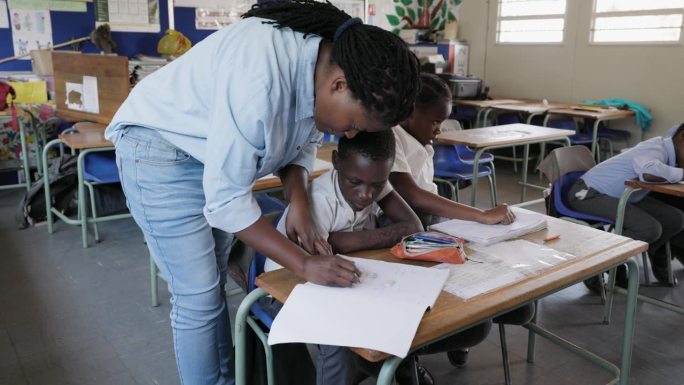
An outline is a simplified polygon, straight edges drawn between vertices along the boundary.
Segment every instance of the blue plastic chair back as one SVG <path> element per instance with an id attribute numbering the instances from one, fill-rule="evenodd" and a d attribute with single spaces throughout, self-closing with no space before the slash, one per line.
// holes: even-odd
<path id="1" fill-rule="evenodd" d="M 570 189 L 581 176 L 585 174 L 585 171 L 574 171 L 566 174 L 557 179 L 553 184 L 552 188 L 553 192 L 553 202 L 556 210 L 560 215 L 595 223 L 615 224 L 615 220 L 583 213 L 573 210 L 566 205 L 565 198 Z"/>
<path id="2" fill-rule="evenodd" d="M 591 144 L 593 140 L 592 134 L 588 133 L 578 133 L 576 124 L 573 118 L 568 117 L 561 118 L 551 119 L 547 122 L 547 126 L 553 128 L 563 129 L 575 131 L 577 134 L 569 136 L 572 145 L 581 144 Z"/>
<path id="3" fill-rule="evenodd" d="M 496 125 L 503 125 L 510 124 L 521 123 L 521 120 L 518 114 L 512 113 L 505 113 L 497 116 L 496 121 Z"/>
<path id="4" fill-rule="evenodd" d="M 433 158 L 434 166 L 434 175 L 438 177 L 449 178 L 454 178 L 468 180 L 472 179 L 472 163 L 468 164 L 461 160 L 455 147 L 451 145 L 436 145 L 432 145 L 435 151 Z M 479 167 L 478 177 L 486 176 L 491 174 L 491 169 L 485 166 Z"/>
<path id="5" fill-rule="evenodd" d="M 114 151 L 109 151 L 105 152 L 98 152 L 85 155 L 83 166 L 83 174 L 86 181 L 101 183 L 115 183 L 120 182 L 119 174 L 116 163 Z"/>

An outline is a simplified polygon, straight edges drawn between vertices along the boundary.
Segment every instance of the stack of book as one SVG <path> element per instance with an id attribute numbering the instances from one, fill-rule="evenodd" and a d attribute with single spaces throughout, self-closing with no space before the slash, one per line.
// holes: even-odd
<path id="1" fill-rule="evenodd" d="M 463 242 L 458 239 L 439 232 L 431 231 L 433 232 L 423 232 L 412 235 L 404 239 L 404 243 L 407 253 L 420 253 L 448 248 L 461 247 Z"/>

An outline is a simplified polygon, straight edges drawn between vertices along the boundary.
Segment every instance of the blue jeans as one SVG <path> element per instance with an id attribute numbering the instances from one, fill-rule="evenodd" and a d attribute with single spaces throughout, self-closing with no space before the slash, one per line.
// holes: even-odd
<path id="1" fill-rule="evenodd" d="M 161 137 L 156 131 L 141 127 L 130 126 L 125 128 L 120 139 L 116 142 L 116 158 L 123 188 L 131 214 L 143 233 L 151 255 L 167 281 L 172 303 L 171 318 L 176 358 L 181 384 L 187 385 L 234 384 L 233 351 L 228 313 L 224 292 L 228 254 L 233 236 L 220 230 L 211 228 L 203 214 L 205 199 L 202 184 L 203 164 Z"/>

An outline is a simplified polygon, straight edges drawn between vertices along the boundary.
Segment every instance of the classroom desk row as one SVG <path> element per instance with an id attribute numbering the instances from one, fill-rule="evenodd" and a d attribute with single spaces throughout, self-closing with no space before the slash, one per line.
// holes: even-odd
<path id="1" fill-rule="evenodd" d="M 527 277 L 504 287 L 478 296 L 465 301 L 445 291 L 441 293 L 432 309 L 425 313 L 412 343 L 411 351 L 445 338 L 478 323 L 549 295 L 620 264 L 627 263 L 629 268 L 629 278 L 622 346 L 622 359 L 619 367 L 597 356 L 582 350 L 533 323 L 528 326 L 530 333 L 528 344 L 528 361 L 532 363 L 534 356 L 534 336 L 539 335 L 565 347 L 613 373 L 622 385 L 627 384 L 629 379 L 638 277 L 638 267 L 631 257 L 647 250 L 648 244 L 618 235 L 554 218 L 547 217 L 548 228 L 522 238 L 541 245 L 550 234 L 562 234 L 552 245 L 544 244 L 557 250 L 573 254 L 576 258 L 534 276 Z M 239 307 L 235 324 L 236 380 L 238 385 L 245 385 L 247 376 L 245 358 L 247 318 L 252 304 L 262 296 L 271 295 L 283 303 L 295 286 L 304 282 L 285 268 L 263 274 L 257 278 L 258 289 L 248 294 Z M 390 384 L 401 359 L 378 351 L 353 348 L 355 353 L 372 362 L 385 360 L 377 384 Z M 393 262 L 430 266 L 435 264 L 425 262 L 400 260 L 392 256 L 387 249 L 352 253 L 353 256 Z"/>
<path id="2" fill-rule="evenodd" d="M 104 138 L 105 124 L 83 122 L 74 124 L 74 130 L 60 134 L 58 138 L 48 143 L 43 150 L 41 161 L 44 169 L 47 169 L 50 148 L 59 145 L 66 145 L 74 152 L 78 152 L 77 181 L 77 191 L 79 214 L 77 218 L 70 218 L 63 213 L 51 206 L 50 187 L 46 178 L 44 187 L 46 199 L 46 209 L 49 234 L 54 232 L 54 223 L 53 216 L 57 216 L 67 224 L 81 226 L 83 247 L 88 248 L 87 224 L 126 218 L 130 217 L 130 214 L 120 214 L 97 218 L 87 218 L 85 203 L 85 183 L 83 166 L 85 157 L 91 153 L 114 150 L 113 144 Z M 324 146 L 318 154 L 310 179 L 315 179 L 333 166 L 330 162 L 332 150 L 336 146 Z M 280 178 L 270 175 L 258 179 L 253 186 L 253 192 L 266 192 L 279 189 L 283 186 Z M 99 241 L 99 236 L 95 228 L 95 238 Z"/>
<path id="3" fill-rule="evenodd" d="M 567 116 L 575 118 L 589 119 L 593 119 L 594 123 L 592 129 L 592 144 L 591 149 L 592 155 L 597 156 L 598 130 L 600 123 L 606 121 L 626 118 L 634 115 L 634 112 L 629 110 L 618 110 L 590 111 L 575 109 L 579 106 L 575 104 L 557 103 L 545 103 L 538 100 L 503 98 L 488 100 L 465 100 L 455 99 L 453 104 L 460 105 L 469 106 L 477 108 L 476 127 L 480 127 L 486 123 L 490 113 L 496 110 L 507 112 L 515 112 L 527 114 L 527 124 L 531 123 L 533 117 L 545 114 L 543 126 L 547 126 L 549 119 L 553 116 Z"/>

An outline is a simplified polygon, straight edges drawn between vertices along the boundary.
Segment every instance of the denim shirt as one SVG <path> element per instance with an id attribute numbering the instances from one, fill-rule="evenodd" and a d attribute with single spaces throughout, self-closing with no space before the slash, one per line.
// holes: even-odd
<path id="1" fill-rule="evenodd" d="M 203 187 L 206 198 L 204 213 L 210 225 L 231 233 L 242 230 L 255 222 L 262 213 L 252 195 L 252 187 L 257 178 L 273 173 L 290 164 L 300 165 L 311 173 L 317 147 L 323 137 L 314 125 L 314 74 L 321 37 L 294 32 L 290 28 L 277 29 L 260 18 L 248 18 L 210 35 L 182 56 L 147 77 L 134 87 L 106 130 L 105 137 L 115 143 L 120 136 L 120 129 L 133 124 L 156 130 L 168 141 L 205 164 Z"/>
<path id="2" fill-rule="evenodd" d="M 620 197 L 625 188 L 624 182 L 628 179 L 638 179 L 643 181 L 643 174 L 650 174 L 664 178 L 667 182 L 674 183 L 682 180 L 683 170 L 677 166 L 675 150 L 671 137 L 654 137 L 639 144 L 635 147 L 625 152 L 606 160 L 590 169 L 582 178 L 587 186 L 594 189 L 603 194 L 618 198 Z M 631 203 L 640 201 L 649 192 L 646 190 L 635 192 L 630 198 Z"/>

